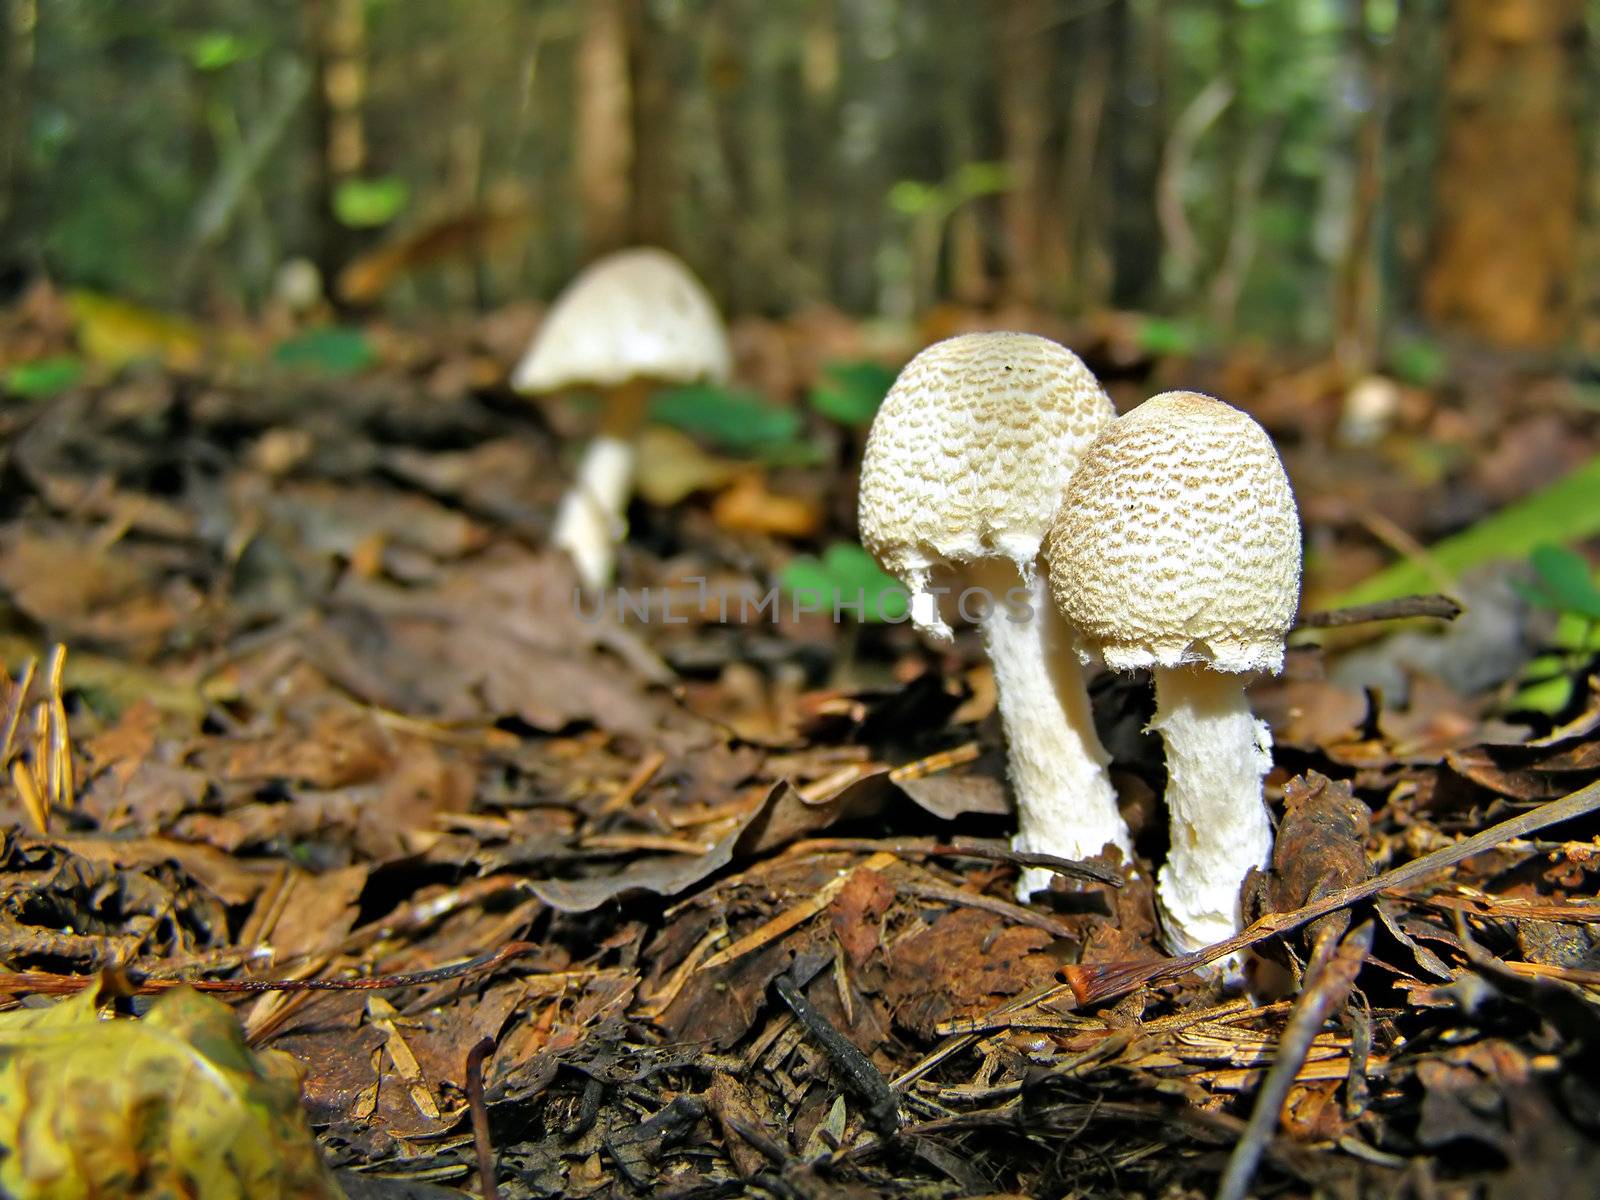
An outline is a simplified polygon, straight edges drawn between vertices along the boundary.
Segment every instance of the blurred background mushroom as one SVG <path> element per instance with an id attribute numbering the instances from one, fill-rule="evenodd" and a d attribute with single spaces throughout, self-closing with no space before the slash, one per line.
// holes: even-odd
<path id="1" fill-rule="evenodd" d="M 598 431 L 585 448 L 574 478 L 556 513 L 551 542 L 571 556 L 582 584 L 600 590 L 612 581 L 617 543 L 625 536 L 625 513 L 632 490 L 636 452 L 635 440 L 653 387 L 661 383 L 725 382 L 730 372 L 730 355 L 724 328 L 713 301 L 686 265 L 666 251 L 645 246 L 605 256 L 581 272 L 556 300 L 511 379 L 516 390 L 534 395 L 578 386 L 599 389 L 604 401 Z"/>

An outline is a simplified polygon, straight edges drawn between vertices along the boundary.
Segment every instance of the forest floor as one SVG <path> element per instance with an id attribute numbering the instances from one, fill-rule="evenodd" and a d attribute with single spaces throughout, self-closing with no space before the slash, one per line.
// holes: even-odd
<path id="1" fill-rule="evenodd" d="M 1256 1131 L 1256 1195 L 1592 1197 L 1600 1171 L 1600 821 L 1600 701 L 1575 660 L 1571 698 L 1531 714 L 1506 703 L 1549 625 L 1495 567 L 1462 584 L 1470 612 L 1454 624 L 1415 621 L 1386 641 L 1297 634 L 1285 674 L 1252 690 L 1277 742 L 1268 792 L 1286 854 L 1264 904 L 1315 923 L 1255 927 L 1257 999 L 1228 995 L 1157 948 L 1149 878 L 1165 854 L 1160 745 L 1146 733 L 1148 680 L 1099 678 L 1093 697 L 1142 862 L 1132 877 L 1093 863 L 1019 906 L 992 679 L 973 635 L 935 652 L 905 624 L 835 622 L 828 613 L 726 622 L 701 592 L 763 595 L 793 558 L 851 538 L 861 433 L 804 407 L 823 362 L 872 357 L 868 334 L 826 313 L 738 328 L 741 378 L 796 420 L 806 455 L 750 457 L 656 430 L 620 582 L 657 605 L 652 617 L 575 607 L 570 572 L 543 537 L 591 413 L 573 402 L 527 402 L 503 384 L 532 322 L 510 314 L 417 332 L 369 328 L 357 363 L 328 341 L 271 365 L 203 364 L 179 352 L 6 403 L 0 564 L 11 674 L 36 661 L 31 685 L 10 688 L 0 875 L 0 955 L 16 1002 L 116 966 L 133 993 L 172 979 L 216 981 L 253 1044 L 300 1060 L 311 1122 L 352 1196 L 479 1188 L 471 1093 L 504 1197 L 1211 1196 L 1288 1030 L 1300 1061 L 1279 1127 Z M 1303 506 L 1312 608 L 1395 557 L 1537 489 L 1600 450 L 1600 409 L 1560 376 L 1484 361 L 1389 393 L 1388 425 L 1363 446 L 1340 445 L 1341 386 L 1327 364 L 1255 350 L 1182 358 L 1138 350 L 1109 322 L 1071 336 L 1124 408 L 1170 385 L 1214 392 L 1254 413 L 1277 438 Z M 39 292 L 0 320 L 10 361 L 70 350 L 86 338 L 57 295 Z M 345 981 L 334 989 L 227 991 L 249 981 Z M 1539 827 L 1542 804 L 1577 792 L 1562 822 Z"/>

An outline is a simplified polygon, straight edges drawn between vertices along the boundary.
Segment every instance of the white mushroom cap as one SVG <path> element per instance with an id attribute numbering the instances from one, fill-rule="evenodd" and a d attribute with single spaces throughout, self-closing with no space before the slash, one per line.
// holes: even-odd
<path id="1" fill-rule="evenodd" d="M 1281 671 L 1285 639 L 1297 609 L 1301 571 L 1301 540 L 1297 510 L 1287 475 L 1268 435 L 1251 417 L 1220 401 L 1188 391 L 1155 395 L 1108 426 L 1083 456 L 1044 549 L 1057 602 L 1084 647 L 1098 649 L 1111 668 L 1168 667 L 1199 662 L 1221 672 Z"/>
<path id="2" fill-rule="evenodd" d="M 646 247 L 620 251 L 596 261 L 579 274 L 558 297 L 511 379 L 517 391 L 539 393 L 577 385 L 613 387 L 635 378 L 686 384 L 703 378 L 721 382 L 730 374 L 731 357 L 723 324 L 707 291 L 680 260 L 662 249 Z"/>
<path id="3" fill-rule="evenodd" d="M 859 518 L 864 546 L 916 596 L 927 591 L 930 569 L 998 557 L 1015 562 L 1024 579 L 1030 579 L 1040 546 L 1082 452 L 1116 411 L 1094 377 L 1074 353 L 1049 339 L 1025 333 L 981 332 L 956 336 L 924 349 L 902 370 L 877 413 L 868 438 L 860 479 Z M 931 607 L 913 602 L 918 624 L 937 634 L 949 633 Z"/>

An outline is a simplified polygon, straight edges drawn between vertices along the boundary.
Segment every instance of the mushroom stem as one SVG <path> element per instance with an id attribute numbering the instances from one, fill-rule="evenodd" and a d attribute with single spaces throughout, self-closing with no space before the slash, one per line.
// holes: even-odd
<path id="1" fill-rule="evenodd" d="M 1265 868 L 1270 857 L 1272 830 L 1262 795 L 1262 780 L 1271 765 L 1271 737 L 1266 725 L 1252 716 L 1244 691 L 1245 676 L 1196 665 L 1155 668 L 1156 713 L 1150 727 L 1162 734 L 1169 782 L 1165 794 L 1170 816 L 1171 844 L 1167 863 L 1160 869 L 1157 892 L 1169 949 L 1180 954 L 1231 936 L 1240 928 L 1240 886 L 1250 867 Z"/>
<path id="2" fill-rule="evenodd" d="M 645 380 L 631 380 L 608 391 L 599 432 L 585 449 L 573 482 L 560 503 L 551 534 L 552 544 L 570 554 L 582 586 L 595 591 L 610 584 L 615 564 L 615 547 L 625 534 L 624 516 L 631 496 L 636 456 L 634 437 L 642 421 L 650 386 Z"/>
<path id="3" fill-rule="evenodd" d="M 994 672 L 1000 714 L 1007 745 L 1008 772 L 1017 803 L 1018 829 L 1012 844 L 1018 850 L 1081 860 L 1099 854 L 1107 843 L 1115 844 L 1131 861 L 1131 839 L 1107 771 L 1109 756 L 1097 736 L 1078 658 L 1073 651 L 1071 634 L 1051 599 L 1041 571 L 1025 583 L 1014 564 L 1005 560 L 988 560 L 969 569 L 968 583 L 988 594 L 965 605 L 971 611 L 988 602 L 979 626 Z M 1054 873 L 1036 867 L 1023 870 L 1016 892 L 1021 899 L 1049 886 Z"/>

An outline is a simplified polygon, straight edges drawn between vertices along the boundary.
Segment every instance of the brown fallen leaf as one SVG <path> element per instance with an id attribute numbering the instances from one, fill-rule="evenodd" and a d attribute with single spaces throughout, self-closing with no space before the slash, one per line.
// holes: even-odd
<path id="1" fill-rule="evenodd" d="M 1058 960 L 1044 952 L 1056 939 L 1041 930 L 1008 924 L 1001 916 L 962 906 L 941 916 L 925 929 L 896 941 L 890 952 L 891 974 L 887 995 L 898 1023 L 926 1038 L 932 1035 L 940 1023 L 956 1015 L 974 1014 L 992 1007 L 997 998 L 1011 997 L 1031 988 L 1054 983 Z"/>
<path id="2" fill-rule="evenodd" d="M 1313 770 L 1285 784 L 1285 812 L 1276 833 L 1271 869 L 1265 881 L 1253 871 L 1244 884 L 1247 893 L 1260 888 L 1245 910 L 1251 921 L 1267 912 L 1287 912 L 1367 879 L 1372 871 L 1365 847 L 1371 831 L 1371 813 L 1346 781 L 1334 781 Z M 1339 910 L 1309 923 L 1305 936 L 1313 961 L 1329 953 L 1333 944 L 1350 926 L 1349 910 Z"/>
<path id="3" fill-rule="evenodd" d="M 730 532 L 762 534 L 798 539 L 813 537 L 820 528 L 822 517 L 820 506 L 808 499 L 771 492 L 759 472 L 750 472 L 741 476 L 733 486 L 717 497 L 712 507 L 712 516 L 717 525 Z"/>
<path id="4" fill-rule="evenodd" d="M 864 966 L 870 956 L 880 949 L 882 933 L 881 922 L 895 896 L 895 890 L 878 872 L 860 868 L 851 873 L 845 885 L 829 908 L 834 931 L 851 967 L 857 971 Z"/>
<path id="5" fill-rule="evenodd" d="M 650 504 L 667 507 L 677 504 L 696 492 L 718 490 L 733 481 L 746 468 L 736 461 L 710 454 L 685 433 L 666 426 L 648 425 L 639 433 L 637 440 L 638 461 L 635 484 L 639 495 Z"/>

